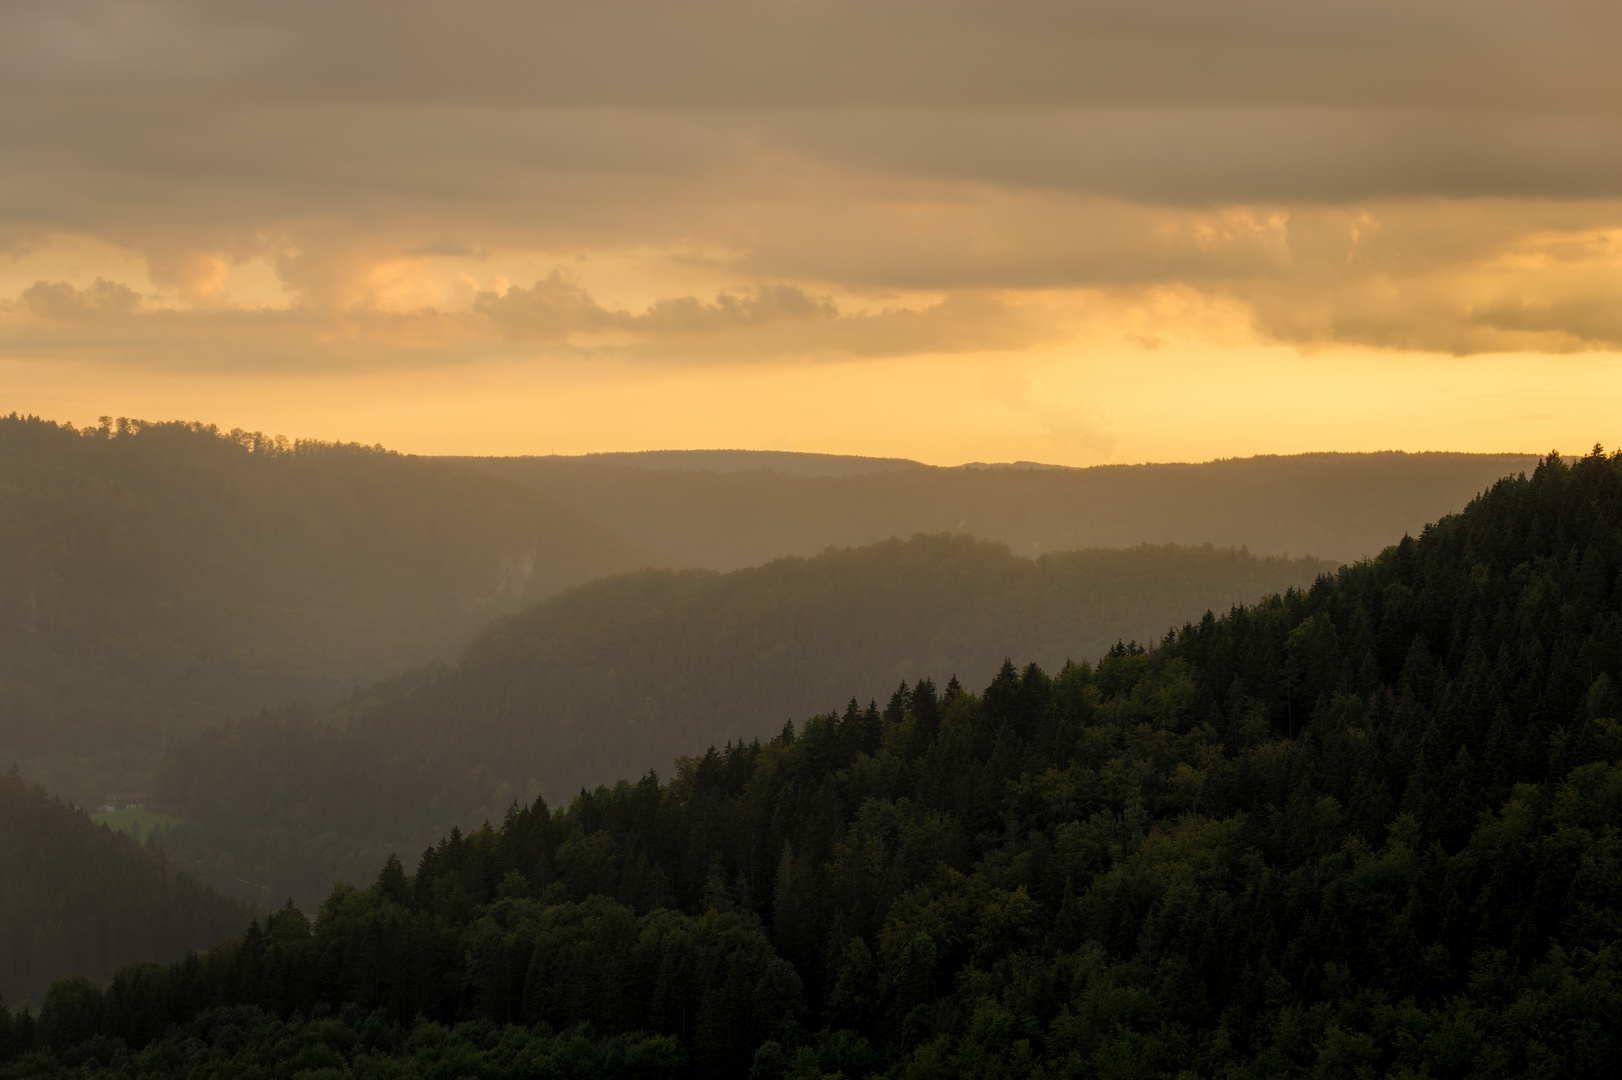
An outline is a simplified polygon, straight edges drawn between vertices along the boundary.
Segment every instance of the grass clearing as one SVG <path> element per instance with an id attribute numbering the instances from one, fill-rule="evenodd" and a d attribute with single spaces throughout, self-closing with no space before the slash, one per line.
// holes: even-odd
<path id="1" fill-rule="evenodd" d="M 139 807 L 121 810 L 93 813 L 89 815 L 93 821 L 107 825 L 116 832 L 132 832 L 137 841 L 144 843 L 151 830 L 160 825 L 166 827 L 179 823 L 180 819 L 158 813 Z"/>

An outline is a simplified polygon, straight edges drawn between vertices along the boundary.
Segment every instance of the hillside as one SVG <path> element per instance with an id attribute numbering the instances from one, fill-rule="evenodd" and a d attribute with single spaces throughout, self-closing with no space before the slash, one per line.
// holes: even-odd
<path id="1" fill-rule="evenodd" d="M 90 804 L 108 790 L 142 789 L 166 741 L 219 721 L 296 699 L 325 700 L 425 661 L 451 656 L 475 628 L 497 615 L 597 576 L 662 560 L 532 492 L 459 466 L 356 446 L 282 441 L 195 425 L 120 422 L 84 431 L 13 416 L 0 419 L 0 761 L 19 760 L 25 772 L 59 793 Z"/>
<path id="2" fill-rule="evenodd" d="M 839 476 L 860 475 L 920 467 L 920 463 L 909 459 L 864 457 L 860 456 L 803 452 L 760 450 L 656 450 L 644 451 L 591 453 L 560 459 L 567 462 L 605 464 L 649 469 L 730 473 L 769 470 L 781 473 L 805 476 Z M 538 459 L 521 457 L 514 459 L 493 459 L 509 463 L 530 462 Z M 467 459 L 487 462 L 491 459 Z"/>
<path id="3" fill-rule="evenodd" d="M 1063 553 L 1032 560 L 968 538 L 916 537 L 722 574 L 700 571 L 645 571 L 592 583 L 490 624 L 469 644 L 455 667 L 419 670 L 353 698 L 324 718 L 271 717 L 217 729 L 177 750 L 160 775 L 159 796 L 174 813 L 197 824 L 199 836 L 175 832 L 164 841 L 226 888 L 239 878 L 314 901 L 329 881 L 374 864 L 394 843 L 420 843 L 462 821 L 498 818 L 514 798 L 554 797 L 653 769 L 667 773 L 676 755 L 729 740 L 771 737 L 788 719 L 834 707 L 850 697 L 884 699 L 900 680 L 922 674 L 984 682 L 1010 654 L 1052 665 L 1099 656 L 1119 639 L 1155 637 L 1169 626 L 1286 588 L 1305 586 L 1330 566 L 1315 560 L 1262 559 L 1225 549 L 1160 547 Z"/>
<path id="4" fill-rule="evenodd" d="M 1429 453 L 1325 454 L 1223 460 L 1200 464 L 1159 464 L 1065 469 L 1033 466 L 935 468 L 873 458 L 868 473 L 819 455 L 668 452 L 654 455 L 462 459 L 565 504 L 616 532 L 691 566 L 728 570 L 791 554 L 810 555 L 831 546 L 852 546 L 919 533 L 963 533 L 1006 544 L 1018 554 L 1167 543 L 1245 547 L 1258 554 L 1307 554 L 1347 563 L 1376 554 L 1387 544 L 1462 506 L 1498 479 L 1536 466 L 1534 456 Z"/>
<path id="5" fill-rule="evenodd" d="M 1622 1042 L 1622 458 L 1594 455 L 1499 483 L 1462 513 L 1311 586 L 1169 632 L 1152 651 L 1116 648 L 1097 665 L 1002 667 L 979 694 L 920 681 L 877 708 L 818 716 L 773 738 L 694 756 L 664 785 L 651 778 L 511 811 L 499 827 L 452 833 L 407 868 L 391 858 L 369 887 L 334 886 L 313 925 L 293 909 L 187 965 L 124 972 L 105 990 L 78 979 L 53 985 L 36 1032 L 0 1016 L 0 1076 L 90 1076 L 115 1059 L 146 1075 L 245 1074 L 277 1064 L 358 1074 L 787 1077 L 1611 1077 Z"/>
<path id="6" fill-rule="evenodd" d="M 250 911 L 214 892 L 126 835 L 116 834 L 13 775 L 0 776 L 0 942 L 0 999 L 14 1004 L 41 1000 L 49 980 L 73 972 L 104 981 L 127 962 L 152 960 L 171 961 L 229 934 L 240 934 Z"/>

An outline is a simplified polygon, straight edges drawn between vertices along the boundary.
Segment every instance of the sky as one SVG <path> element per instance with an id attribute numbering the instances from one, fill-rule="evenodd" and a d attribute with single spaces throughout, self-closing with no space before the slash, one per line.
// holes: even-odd
<path id="1" fill-rule="evenodd" d="M 1610 0 L 1013 0 L 510 3 L 395 0 L 389 3 L 10 0 L 0 23 L 0 408 L 85 424 L 102 415 L 179 419 L 431 453 L 533 453 L 731 447 L 905 456 L 934 463 L 1028 460 L 1080 465 L 1332 450 L 1581 451 L 1622 437 L 1622 5 Z"/>

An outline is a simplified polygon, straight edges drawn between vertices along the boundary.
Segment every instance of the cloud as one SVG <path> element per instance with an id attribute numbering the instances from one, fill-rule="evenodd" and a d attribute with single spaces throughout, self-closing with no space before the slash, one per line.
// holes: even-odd
<path id="1" fill-rule="evenodd" d="M 1199 204 L 1285 200 L 1318 202 L 1403 196 L 1536 195 L 1594 197 L 1622 194 L 1622 113 L 1574 106 L 1569 111 L 1410 103 L 1309 104 L 1284 98 L 1275 102 L 1099 105 L 1014 111 L 991 109 L 867 109 L 856 115 L 824 112 L 795 113 L 756 120 L 759 134 L 820 160 L 914 175 L 1061 190 L 1150 203 Z"/>
<path id="2" fill-rule="evenodd" d="M 785 2 L 443 3 L 433 0 L 367 5 L 56 0 L 0 6 L 1 217 L 97 228 L 140 220 L 173 228 L 331 215 L 366 221 L 424 218 L 534 222 L 553 229 L 638 218 L 637 201 L 666 217 L 701 187 L 740 169 L 717 195 L 808 161 L 845 171 L 1038 187 L 1144 202 L 1318 201 L 1436 194 L 1601 197 L 1622 192 L 1622 72 L 1611 54 L 1622 33 L 1622 7 L 1576 0 L 1331 0 L 1144 0 L 1140 2 Z"/>
<path id="3" fill-rule="evenodd" d="M 32 354 L 92 339 L 98 349 L 179 364 L 442 363 L 494 352 L 611 353 L 650 360 L 901 355 L 1042 348 L 1066 341 L 1253 341 L 1474 353 L 1618 348 L 1616 235 L 1622 227 L 1622 6 L 1578 0 L 1140 0 L 822 0 L 398 3 L 23 0 L 0 8 L 0 268 L 8 322 Z M 49 259 L 50 236 L 87 235 L 133 253 L 151 280 L 137 292 L 125 267 Z M 250 303 L 235 272 L 252 262 L 264 280 Z"/>
<path id="4" fill-rule="evenodd" d="M 986 396 L 1032 418 L 1043 439 L 1062 447 L 1067 456 L 1081 455 L 1086 458 L 1108 460 L 1120 442 L 1114 419 L 1107 410 L 1095 402 L 1067 400 L 1049 391 L 1038 390 L 1030 374 L 1022 371 L 997 370 L 988 374 L 983 382 Z"/>
<path id="5" fill-rule="evenodd" d="M 148 257 L 148 271 L 154 283 L 174 289 L 181 298 L 194 303 L 218 299 L 223 294 L 231 269 L 224 260 L 206 252 L 194 250 L 159 250 Z"/>
<path id="6" fill-rule="evenodd" d="M 576 279 L 555 270 L 549 277 L 535 282 L 531 287 L 511 286 L 502 293 L 487 291 L 475 296 L 475 310 L 487 318 L 510 339 L 560 343 L 575 333 L 616 329 L 634 323 L 636 317 L 627 312 L 615 312 L 604 308 L 581 287 Z"/>
<path id="7" fill-rule="evenodd" d="M 1614 291 L 1603 295 L 1590 295 L 1556 301 L 1513 298 L 1500 299 L 1479 308 L 1473 313 L 1475 322 L 1480 326 L 1524 342 L 1524 351 L 1576 351 L 1595 348 L 1622 348 L 1622 308 Z"/>
<path id="8" fill-rule="evenodd" d="M 1113 340 L 1164 348 L 1192 342 L 1289 344 L 1307 350 L 1343 345 L 1457 354 L 1524 351 L 1558 353 L 1622 347 L 1614 303 L 1622 282 L 1622 203 L 1557 200 L 1388 201 L 1346 206 L 1239 206 L 1206 210 L 940 187 L 930 201 L 901 209 L 853 199 L 791 217 L 762 211 L 753 249 L 694 263 L 678 253 L 630 252 L 621 261 L 665 276 L 756 279 L 703 292 L 668 290 L 641 301 L 602 299 L 615 271 L 588 259 L 584 272 L 559 268 L 515 286 L 502 279 L 529 258 L 488 254 L 406 255 L 408 240 L 351 244 L 339 233 L 311 240 L 279 263 L 298 300 L 277 311 L 208 293 L 208 310 L 142 308 L 136 290 L 104 280 L 82 289 L 46 279 L 15 293 L 9 321 L 32 320 L 31 349 L 48 346 L 51 334 L 99 321 L 98 347 L 172 357 L 204 341 L 222 365 L 388 363 L 456 362 L 468 356 L 521 354 L 614 355 L 663 362 L 994 352 Z"/>
<path id="9" fill-rule="evenodd" d="M 179 93 L 206 88 L 227 104 L 266 97 L 537 106 L 824 108 L 883 106 L 1034 108 L 1097 103 L 1408 103 L 1555 107 L 1617 100 L 1612 48 L 1622 21 L 1614 5 L 1578 0 L 1184 0 L 709 0 L 673 5 L 657 0 L 444 3 L 404 0 L 383 7 L 289 0 L 232 3 L 111 0 L 35 0 L 7 5 L 4 61 L 12 82 L 96 92 L 134 82 Z"/>
<path id="10" fill-rule="evenodd" d="M 589 295 L 575 277 L 556 271 L 529 287 L 509 286 L 504 292 L 484 291 L 475 296 L 474 308 L 513 339 L 541 341 L 561 341 L 576 333 L 623 331 L 653 335 L 684 335 L 714 333 L 790 320 L 836 319 L 840 314 L 830 298 L 813 296 L 791 284 L 758 285 L 742 292 L 721 292 L 710 303 L 691 296 L 660 299 L 639 315 L 622 309 L 608 310 Z"/>
<path id="11" fill-rule="evenodd" d="M 53 322 L 68 322 L 132 314 L 140 302 L 140 296 L 126 285 L 97 278 L 92 285 L 80 290 L 66 282 L 39 281 L 22 292 L 16 305 L 38 319 Z"/>
<path id="12" fill-rule="evenodd" d="M 657 332 L 700 333 L 743 327 L 762 326 L 787 320 L 826 320 L 839 318 L 840 314 L 833 301 L 825 296 L 812 296 L 797 285 L 779 284 L 759 286 L 745 294 L 720 293 L 713 303 L 706 304 L 691 296 L 657 301 L 637 322 L 637 326 Z"/>
<path id="13" fill-rule="evenodd" d="M 1527 205 L 1499 202 L 1462 207 L 1387 206 L 1340 224 L 1345 236 L 1336 243 L 1326 217 L 1302 224 L 1297 273 L 1276 280 L 1233 281 L 1219 288 L 1249 307 L 1258 333 L 1269 339 L 1313 347 L 1346 344 L 1470 355 L 1495 352 L 1569 352 L 1622 348 L 1622 322 L 1615 314 L 1622 289 L 1622 206 Z M 1594 220 L 1611 222 L 1608 228 L 1590 227 Z"/>
<path id="14" fill-rule="evenodd" d="M 613 335 L 606 350 L 651 358 L 799 355 L 901 356 L 922 352 L 954 352 L 1025 346 L 1054 333 L 1002 298 L 981 294 L 953 295 L 919 307 L 886 307 L 876 311 L 842 312 L 830 297 L 814 295 L 795 285 L 778 283 L 719 293 L 712 301 L 686 296 L 659 299 L 639 313 L 603 306 L 567 273 L 556 271 L 529 287 L 509 286 L 504 292 L 484 291 L 475 297 L 474 315 L 488 320 L 509 340 L 564 344 L 580 336 Z"/>

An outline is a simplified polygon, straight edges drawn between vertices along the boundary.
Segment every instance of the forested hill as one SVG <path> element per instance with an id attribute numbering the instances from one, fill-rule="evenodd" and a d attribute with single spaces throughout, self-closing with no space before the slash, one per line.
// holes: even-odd
<path id="1" fill-rule="evenodd" d="M 487 471 L 522 483 L 621 534 L 693 566 L 728 570 L 778 557 L 925 533 L 954 532 L 1005 543 L 1018 554 L 1169 543 L 1245 547 L 1259 554 L 1307 554 L 1347 562 L 1373 555 L 1395 540 L 1462 506 L 1501 477 L 1534 468 L 1535 456 L 1430 453 L 1314 454 L 1223 460 L 1200 464 L 1113 465 L 1081 469 L 1018 466 L 938 468 L 874 458 L 866 470 L 818 455 L 671 452 L 666 454 L 464 459 Z"/>
<path id="2" fill-rule="evenodd" d="M 1312 586 L 1170 633 L 1149 653 L 1115 649 L 1096 666 L 1003 668 L 980 694 L 922 683 L 892 695 L 883 711 L 858 708 L 690 759 L 665 785 L 650 777 L 511 812 L 500 827 L 453 834 L 406 867 L 390 859 L 369 887 L 335 886 L 312 924 L 290 909 L 190 965 L 129 971 L 104 990 L 72 979 L 52 987 L 37 1031 L 0 1019 L 12 1076 L 217 1075 L 324 1067 L 329 1075 L 851 1077 L 1611 1077 L 1622 1054 L 1622 553 L 1622 458 L 1595 455 L 1501 482 L 1463 513 Z"/>
<path id="3" fill-rule="evenodd" d="M 192 424 L 120 422 L 82 431 L 16 415 L 0 419 L 0 761 L 20 760 L 25 773 L 68 796 L 87 803 L 108 790 L 139 789 L 167 739 L 228 717 L 298 698 L 326 699 L 425 661 L 450 655 L 490 617 L 602 574 L 658 563 L 660 559 L 530 491 L 463 467 L 356 446 L 278 440 Z"/>
<path id="4" fill-rule="evenodd" d="M 196 824 L 198 835 L 175 834 L 165 841 L 226 888 L 241 878 L 313 901 L 332 879 L 366 871 L 391 845 L 442 834 L 455 822 L 499 816 L 514 797 L 558 796 L 653 768 L 666 772 L 675 756 L 712 743 L 772 736 L 788 719 L 835 706 L 852 696 L 883 699 L 900 680 L 926 674 L 984 682 L 1008 654 L 1051 665 L 1100 655 L 1119 639 L 1157 635 L 1173 624 L 1310 581 L 1331 567 L 1315 559 L 1262 559 L 1225 549 L 1164 547 L 1072 552 L 1025 560 L 996 545 L 958 537 L 916 537 L 733 572 L 645 571 L 592 583 L 495 622 L 477 635 L 454 668 L 421 670 L 373 689 L 320 720 L 285 717 L 229 725 L 178 749 L 161 774 L 158 794 L 174 812 Z"/>
<path id="5" fill-rule="evenodd" d="M 114 833 L 14 775 L 0 776 L 0 998 L 14 1006 L 41 1000 L 48 981 L 71 972 L 105 980 L 126 963 L 149 960 L 172 961 L 227 934 L 240 934 L 250 912 L 238 903 L 221 896 L 126 835 Z"/>

